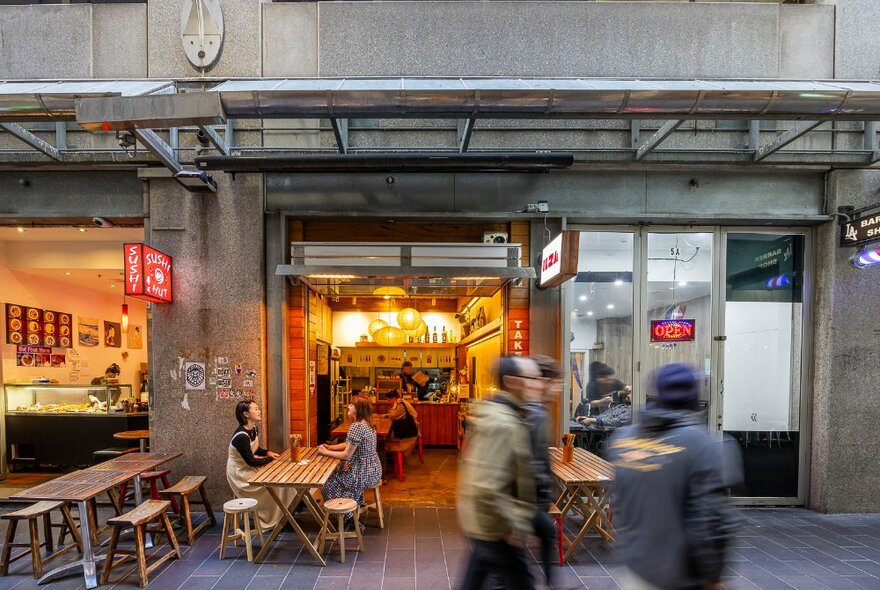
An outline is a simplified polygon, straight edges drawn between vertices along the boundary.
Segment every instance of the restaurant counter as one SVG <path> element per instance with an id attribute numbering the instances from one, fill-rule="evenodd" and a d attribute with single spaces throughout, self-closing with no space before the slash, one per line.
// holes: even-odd
<path id="1" fill-rule="evenodd" d="M 418 421 L 421 429 L 423 445 L 432 446 L 457 446 L 459 437 L 459 403 L 417 402 L 410 402 L 418 414 Z M 374 414 L 387 414 L 392 405 L 391 401 L 381 400 L 374 403 Z"/>
<path id="2" fill-rule="evenodd" d="M 4 425 L 8 464 L 49 465 L 92 465 L 94 451 L 107 448 L 132 446 L 123 441 L 114 439 L 113 434 L 128 430 L 148 430 L 149 413 L 142 411 L 122 412 L 115 402 L 131 398 L 131 385 L 66 385 L 39 383 L 33 384 L 10 384 L 5 385 Z"/>

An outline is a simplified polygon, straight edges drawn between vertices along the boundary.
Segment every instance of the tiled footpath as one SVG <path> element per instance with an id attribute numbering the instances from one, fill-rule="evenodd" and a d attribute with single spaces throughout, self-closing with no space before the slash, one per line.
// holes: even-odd
<path id="1" fill-rule="evenodd" d="M 377 529 L 372 518 L 366 532 L 366 552 L 350 554 L 346 564 L 340 564 L 335 549 L 329 554 L 327 568 L 317 567 L 292 533 L 285 533 L 264 564 L 249 564 L 240 550 L 234 559 L 218 560 L 219 526 L 202 536 L 193 548 L 183 546 L 184 556 L 155 573 L 148 588 L 195 590 L 285 590 L 441 590 L 457 588 L 467 554 L 467 544 L 459 529 L 454 510 L 441 508 L 394 508 L 384 530 Z M 828 516 L 797 509 L 754 509 L 742 511 L 743 523 L 733 545 L 723 582 L 727 589 L 880 589 L 880 515 L 854 515 Z M 560 572 L 559 588 L 618 589 L 615 577 L 619 567 L 612 549 L 598 539 L 591 539 Z M 39 587 L 31 576 L 27 557 L 14 564 L 8 577 L 0 578 L 0 589 L 30 589 L 71 590 L 85 587 L 81 577 L 72 577 Z M 115 570 L 106 588 L 137 588 L 137 580 L 132 568 Z"/>

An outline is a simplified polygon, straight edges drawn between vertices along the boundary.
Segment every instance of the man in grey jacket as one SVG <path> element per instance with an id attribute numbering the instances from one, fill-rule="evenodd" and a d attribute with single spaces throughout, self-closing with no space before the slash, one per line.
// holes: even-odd
<path id="1" fill-rule="evenodd" d="M 489 576 L 502 580 L 506 588 L 513 590 L 529 590 L 535 587 L 524 548 L 533 533 L 536 497 L 536 487 L 525 403 L 533 390 L 543 387 L 540 369 L 535 361 L 526 357 L 502 357 L 499 361 L 499 382 L 502 390 L 492 398 L 473 404 L 468 419 L 467 442 L 459 473 L 458 514 L 462 529 L 470 543 L 471 552 L 460 590 L 481 590 Z"/>
<path id="2" fill-rule="evenodd" d="M 699 373 L 687 365 L 676 363 L 659 368 L 654 377 L 658 404 L 649 408 L 640 424 L 619 429 L 611 440 L 609 458 L 616 467 L 613 500 L 615 515 L 615 528 L 619 536 L 619 550 L 627 569 L 627 579 L 620 582 L 625 590 L 713 589 L 719 587 L 726 547 L 732 535 L 735 515 L 729 501 L 722 472 L 722 452 L 719 443 L 713 440 L 697 416 L 700 382 Z"/>

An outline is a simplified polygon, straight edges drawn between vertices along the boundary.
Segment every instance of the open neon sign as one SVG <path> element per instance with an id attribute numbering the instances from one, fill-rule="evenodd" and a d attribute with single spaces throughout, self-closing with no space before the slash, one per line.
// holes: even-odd
<path id="1" fill-rule="evenodd" d="M 683 342 L 695 340 L 695 319 L 677 319 L 673 320 L 651 320 L 651 342 Z"/>

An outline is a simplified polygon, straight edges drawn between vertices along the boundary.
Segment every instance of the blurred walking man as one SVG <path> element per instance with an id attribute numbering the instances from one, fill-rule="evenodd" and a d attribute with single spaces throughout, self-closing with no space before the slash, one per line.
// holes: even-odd
<path id="1" fill-rule="evenodd" d="M 499 382 L 502 390 L 491 399 L 475 404 L 469 419 L 467 444 L 460 472 L 457 508 L 462 528 L 470 542 L 471 552 L 460 590 L 481 590 L 488 577 L 499 579 L 511 590 L 531 590 L 534 585 L 524 547 L 532 534 L 536 497 L 536 485 L 533 471 L 531 446 L 526 418 L 529 413 L 524 404 L 532 391 L 543 387 L 540 369 L 535 361 L 526 357 L 501 357 L 499 364 Z"/>
<path id="2" fill-rule="evenodd" d="M 653 377 L 658 403 L 649 408 L 640 424 L 619 429 L 611 441 L 609 457 L 616 469 L 613 501 L 616 530 L 619 536 L 619 550 L 627 570 L 626 580 L 619 580 L 624 590 L 647 590 L 712 589 L 719 588 L 726 546 L 732 534 L 734 514 L 729 502 L 722 472 L 722 452 L 719 443 L 713 440 L 697 416 L 700 385 L 700 374 L 687 365 L 675 363 L 660 368 Z"/>

